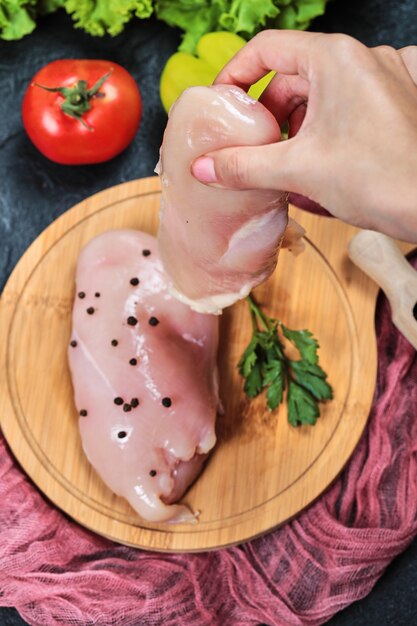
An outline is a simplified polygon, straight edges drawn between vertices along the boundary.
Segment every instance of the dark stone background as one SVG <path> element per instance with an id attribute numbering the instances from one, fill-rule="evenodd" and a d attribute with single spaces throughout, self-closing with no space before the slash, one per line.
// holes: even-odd
<path id="1" fill-rule="evenodd" d="M 93 38 L 73 28 L 70 19 L 62 12 L 41 20 L 33 34 L 18 42 L 0 42 L 0 289 L 4 285 L 16 262 L 35 237 L 60 214 L 84 198 L 102 189 L 128 180 L 151 175 L 156 161 L 166 118 L 159 101 L 159 76 L 166 59 L 174 52 L 179 41 L 179 34 L 161 23 L 153 21 L 130 23 L 122 35 L 115 38 Z M 35 72 L 47 62 L 64 57 L 110 59 L 126 67 L 136 79 L 143 95 L 144 107 L 141 128 L 132 145 L 121 155 L 109 163 L 93 166 L 72 167 L 57 165 L 45 159 L 32 145 L 26 136 L 21 124 L 20 107 L 25 89 Z M 315 21 L 313 29 L 328 32 L 344 32 L 354 36 L 369 46 L 387 44 L 398 47 L 417 43 L 417 0 L 334 0 L 328 6 L 327 15 Z M 417 544 L 416 540 L 408 550 L 394 561 L 368 597 L 341 612 L 328 623 L 334 626 L 411 626 L 417 623 Z M 25 624 L 14 608 L 0 608 L 0 626 L 20 626 Z"/>

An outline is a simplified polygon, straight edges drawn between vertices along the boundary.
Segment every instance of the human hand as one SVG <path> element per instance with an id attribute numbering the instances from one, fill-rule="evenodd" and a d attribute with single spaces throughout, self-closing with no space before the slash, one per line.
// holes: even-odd
<path id="1" fill-rule="evenodd" d="M 278 72 L 263 94 L 261 101 L 274 115 L 281 126 L 288 120 L 290 131 L 288 140 L 264 146 L 228 148 L 207 154 L 193 163 L 192 172 L 201 182 L 229 188 L 243 189 L 254 188 L 280 189 L 304 195 L 325 207 L 335 216 L 361 227 L 374 229 L 410 241 L 417 241 L 417 46 L 411 46 L 398 51 L 386 46 L 369 48 L 347 35 L 272 30 L 262 32 L 251 40 L 222 70 L 214 82 L 238 85 L 245 89 L 272 69 Z"/>

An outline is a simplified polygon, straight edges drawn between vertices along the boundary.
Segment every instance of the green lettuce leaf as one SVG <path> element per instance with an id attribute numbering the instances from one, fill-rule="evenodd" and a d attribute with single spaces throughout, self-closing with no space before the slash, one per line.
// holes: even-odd
<path id="1" fill-rule="evenodd" d="M 155 9 L 157 17 L 172 26 L 177 27 L 184 31 L 183 40 L 179 49 L 185 52 L 194 53 L 198 40 L 206 33 L 220 30 L 224 30 L 236 33 L 248 39 L 264 28 L 306 29 L 313 18 L 324 13 L 327 0 L 157 0 Z"/>
<path id="2" fill-rule="evenodd" d="M 279 10 L 272 0 L 233 0 L 230 7 L 229 11 L 221 14 L 219 20 L 220 27 L 233 32 L 250 36 L 260 27 L 265 25 L 267 18 L 274 18 L 279 14 Z"/>
<path id="3" fill-rule="evenodd" d="M 227 0 L 158 0 L 155 7 L 156 17 L 171 26 L 181 28 L 185 33 L 182 42 L 179 48 L 180 51 L 194 53 L 198 41 L 205 33 L 219 30 L 217 27 L 221 13 L 231 3 Z"/>
<path id="4" fill-rule="evenodd" d="M 53 12 L 62 7 L 71 15 L 77 28 L 81 28 L 91 35 L 100 36 L 107 34 L 116 35 L 123 31 L 125 24 L 135 17 L 145 19 L 155 11 L 157 17 L 171 26 L 177 27 L 183 31 L 183 39 L 179 49 L 185 52 L 195 53 L 196 44 L 203 35 L 209 32 L 224 30 L 239 34 L 248 39 L 264 28 L 304 29 L 308 27 L 312 19 L 324 13 L 327 0 L 0 0 L 0 38 L 11 40 L 21 38 L 35 29 L 37 16 Z"/>
<path id="5" fill-rule="evenodd" d="M 296 2 L 297 10 L 297 18 L 299 23 L 304 23 L 311 20 L 320 15 L 324 14 L 326 6 L 326 0 L 299 0 Z"/>
<path id="6" fill-rule="evenodd" d="M 91 35 L 102 36 L 106 34 L 115 35 L 119 34 L 123 29 L 126 23 L 135 15 L 141 18 L 149 17 L 152 13 L 153 9 L 151 0 L 65 0 L 65 9 L 74 18 L 76 28 L 81 28 Z"/>
<path id="7" fill-rule="evenodd" d="M 304 30 L 309 27 L 312 19 L 325 13 L 326 4 L 328 0 L 290 0 L 290 3 L 286 0 L 278 0 L 277 4 L 283 7 L 281 11 L 272 25 L 277 28 L 286 29 L 293 29 Z"/>
<path id="8" fill-rule="evenodd" d="M 19 39 L 33 31 L 36 27 L 34 6 L 36 5 L 36 0 L 0 0 L 0 38 L 7 40 L 12 40 Z"/>
<path id="9" fill-rule="evenodd" d="M 44 15 L 52 13 L 59 9 L 65 7 L 65 0 L 38 0 L 37 5 L 37 11 L 39 15 Z"/>

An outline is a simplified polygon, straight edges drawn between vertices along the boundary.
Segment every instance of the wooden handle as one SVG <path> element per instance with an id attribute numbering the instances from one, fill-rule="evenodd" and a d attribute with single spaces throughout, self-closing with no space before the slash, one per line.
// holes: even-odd
<path id="1" fill-rule="evenodd" d="M 404 288 L 404 283 L 411 281 L 417 281 L 416 273 L 407 261 L 393 240 L 389 237 L 383 234 L 368 230 L 362 230 L 349 242 L 348 249 L 350 258 L 383 289 L 389 299 L 394 301 L 401 296 Z M 414 298 L 417 300 L 417 291 Z"/>
<path id="2" fill-rule="evenodd" d="M 417 350 L 417 322 L 415 315 L 417 308 L 417 273 L 409 264 L 393 240 L 386 235 L 372 231 L 362 230 L 349 243 L 348 252 L 352 261 L 374 280 L 382 289 L 388 298 L 391 306 L 393 322 Z"/>

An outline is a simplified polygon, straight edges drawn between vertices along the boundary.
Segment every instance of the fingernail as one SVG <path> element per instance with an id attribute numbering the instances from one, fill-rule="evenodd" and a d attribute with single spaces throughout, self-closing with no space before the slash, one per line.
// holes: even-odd
<path id="1" fill-rule="evenodd" d="M 191 170 L 195 178 L 204 183 L 213 183 L 217 182 L 217 179 L 214 166 L 214 161 L 211 157 L 203 156 L 205 157 L 200 157 L 195 160 L 192 165 Z"/>

